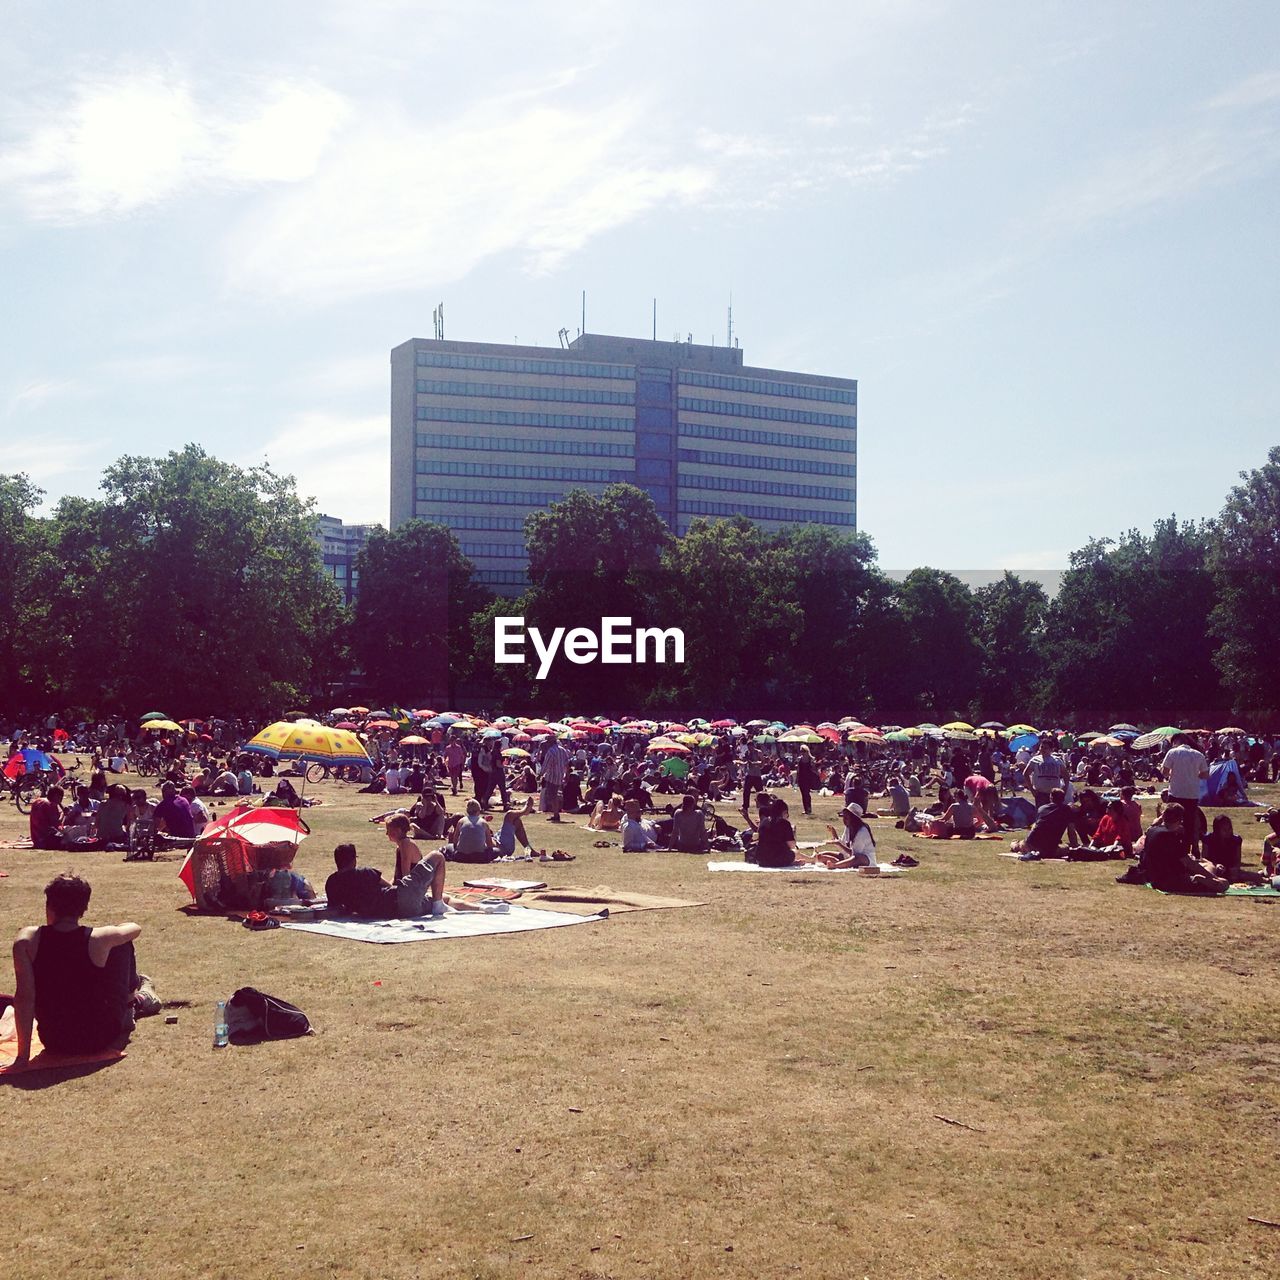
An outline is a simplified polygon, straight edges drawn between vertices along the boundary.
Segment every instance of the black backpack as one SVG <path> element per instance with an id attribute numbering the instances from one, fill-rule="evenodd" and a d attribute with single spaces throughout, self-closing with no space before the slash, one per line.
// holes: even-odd
<path id="1" fill-rule="evenodd" d="M 227 1003 L 227 1023 L 231 1042 L 239 1044 L 250 1044 L 268 1040 L 299 1037 L 313 1034 L 312 1027 L 306 1015 L 294 1005 L 250 987 L 237 989 Z"/>

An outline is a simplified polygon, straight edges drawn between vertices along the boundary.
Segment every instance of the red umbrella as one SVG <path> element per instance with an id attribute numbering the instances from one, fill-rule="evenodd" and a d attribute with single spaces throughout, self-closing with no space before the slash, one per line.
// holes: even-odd
<path id="1" fill-rule="evenodd" d="M 334 728 L 350 731 L 355 731 L 359 728 L 356 723 L 349 720 L 345 720 L 333 725 Z"/>
<path id="2" fill-rule="evenodd" d="M 710 728 L 730 728 L 737 727 L 737 721 L 730 719 L 723 719 L 711 722 Z"/>

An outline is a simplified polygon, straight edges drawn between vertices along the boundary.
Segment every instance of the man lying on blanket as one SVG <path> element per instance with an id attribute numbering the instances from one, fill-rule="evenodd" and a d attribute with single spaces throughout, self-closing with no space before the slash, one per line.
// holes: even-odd
<path id="1" fill-rule="evenodd" d="M 79 876 L 64 873 L 46 885 L 46 925 L 23 928 L 15 941 L 13 951 L 16 985 L 14 1001 L 18 1053 L 11 1067 L 22 1068 L 29 1062 L 33 1023 L 46 1050 L 59 1055 L 82 1055 L 125 1046 L 133 1030 L 136 1017 L 157 1013 L 161 1006 L 146 977 L 137 973 L 134 943 L 142 928 L 135 923 L 93 927 L 80 924 L 90 900 L 92 886 Z"/>

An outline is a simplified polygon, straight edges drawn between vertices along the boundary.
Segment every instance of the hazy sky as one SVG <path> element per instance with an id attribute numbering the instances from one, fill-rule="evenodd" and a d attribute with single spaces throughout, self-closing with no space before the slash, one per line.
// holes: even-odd
<path id="1" fill-rule="evenodd" d="M 387 520 L 388 349 L 411 336 L 431 336 L 431 307 L 444 300 L 449 338 L 554 345 L 561 325 L 576 331 L 585 287 L 589 331 L 648 336 L 656 295 L 659 337 L 724 342 L 728 294 L 746 363 L 860 379 L 860 520 L 889 567 L 1054 568 L 1089 537 L 1217 511 L 1238 470 L 1258 465 L 1279 437 L 1280 6 L 1270 3 L 946 3 L 942 0 L 494 2 L 0 3 L 0 326 L 0 471 L 25 470 L 52 495 L 93 491 L 102 466 L 122 453 L 160 453 L 194 439 L 223 457 L 291 470 L 325 510 L 349 520 Z"/>

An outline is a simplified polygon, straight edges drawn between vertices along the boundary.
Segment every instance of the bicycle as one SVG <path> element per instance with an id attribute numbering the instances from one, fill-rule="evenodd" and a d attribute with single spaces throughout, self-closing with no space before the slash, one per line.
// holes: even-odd
<path id="1" fill-rule="evenodd" d="M 38 796 L 44 796 L 53 781 L 50 771 L 25 771 L 13 778 L 6 780 L 5 789 L 11 797 L 19 813 L 29 815 L 34 799 Z"/>

